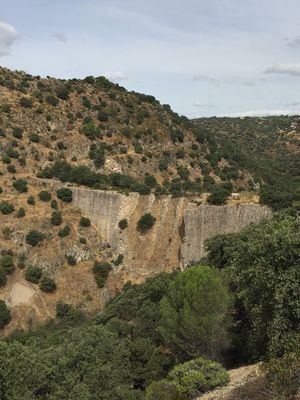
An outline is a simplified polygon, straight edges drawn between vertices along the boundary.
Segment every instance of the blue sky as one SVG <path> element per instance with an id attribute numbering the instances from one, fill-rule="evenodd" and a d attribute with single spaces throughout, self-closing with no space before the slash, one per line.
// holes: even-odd
<path id="1" fill-rule="evenodd" d="M 104 75 L 129 89 L 153 95 L 163 103 L 168 103 L 176 111 L 189 117 L 219 115 L 261 115 L 289 113 L 300 113 L 300 0 L 151 0 L 8 0 L 0 0 L 0 65 L 44 76 L 48 75 L 64 78 Z"/>

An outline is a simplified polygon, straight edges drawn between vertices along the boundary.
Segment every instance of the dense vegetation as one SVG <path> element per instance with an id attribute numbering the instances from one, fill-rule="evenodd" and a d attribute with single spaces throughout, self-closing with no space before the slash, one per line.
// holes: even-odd
<path id="1" fill-rule="evenodd" d="M 92 320 L 86 320 L 80 312 L 67 304 L 57 304 L 57 320 L 31 333 L 17 333 L 1 344 L 0 359 L 1 391 L 3 399 L 31 399 L 37 396 L 42 399 L 66 399 L 70 398 L 97 399 L 152 399 L 187 400 L 217 386 L 226 384 L 228 377 L 218 361 L 228 366 L 236 366 L 242 363 L 263 360 L 271 391 L 282 397 L 296 393 L 299 381 L 299 359 L 298 355 L 300 319 L 300 286 L 299 265 L 300 233 L 298 217 L 289 211 L 276 215 L 274 219 L 251 226 L 239 234 L 220 236 L 207 241 L 208 254 L 206 262 L 212 266 L 191 267 L 184 272 L 157 275 L 140 285 L 126 284 L 123 291 L 110 302 L 102 313 Z M 96 263 L 94 269 L 101 288 L 111 267 L 107 264 Z M 55 286 L 46 276 L 42 283 L 46 290 L 55 290 Z M 28 278 L 39 281 L 41 274 L 32 268 L 28 273 Z M 3 308 L 3 323 L 11 317 Z"/>
<path id="2" fill-rule="evenodd" d="M 234 180 L 247 171 L 251 174 L 245 177 L 250 188 L 260 184 L 261 203 L 269 205 L 276 210 L 299 205 L 300 197 L 300 166 L 299 117 L 279 116 L 281 117 L 253 118 L 205 118 L 194 120 L 195 132 L 197 139 L 209 148 L 211 154 L 209 160 L 212 166 L 218 168 L 217 174 L 224 180 Z M 222 158 L 230 164 L 219 168 L 218 164 Z"/>

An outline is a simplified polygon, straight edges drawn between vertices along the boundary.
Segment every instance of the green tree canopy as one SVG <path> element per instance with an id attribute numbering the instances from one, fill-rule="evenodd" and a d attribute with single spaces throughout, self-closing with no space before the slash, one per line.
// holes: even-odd
<path id="1" fill-rule="evenodd" d="M 159 330 L 166 342 L 180 354 L 187 357 L 202 356 L 217 358 L 226 344 L 226 320 L 230 302 L 230 297 L 226 286 L 223 282 L 219 273 L 211 268 L 206 266 L 197 266 L 190 268 L 184 272 L 176 276 L 174 280 L 170 285 L 169 289 L 161 301 L 161 318 Z"/>

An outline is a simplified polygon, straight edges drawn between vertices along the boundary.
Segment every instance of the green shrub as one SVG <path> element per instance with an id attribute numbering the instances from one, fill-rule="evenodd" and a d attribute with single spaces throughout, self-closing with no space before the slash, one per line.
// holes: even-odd
<path id="1" fill-rule="evenodd" d="M 47 293 L 51 293 L 55 291 L 57 287 L 57 286 L 54 280 L 51 278 L 47 276 L 43 276 L 40 283 L 40 290 Z"/>
<path id="2" fill-rule="evenodd" d="M 38 284 L 41 278 L 42 274 L 42 269 L 38 267 L 34 266 L 28 266 L 25 273 L 25 279 L 30 282 L 36 284 Z"/>
<path id="3" fill-rule="evenodd" d="M 58 208 L 58 204 L 56 200 L 54 199 L 52 199 L 50 204 L 51 208 L 57 210 Z"/>
<path id="4" fill-rule="evenodd" d="M 65 227 L 58 232 L 58 236 L 62 238 L 68 236 L 70 234 L 71 230 L 70 226 L 69 225 L 65 225 Z"/>
<path id="5" fill-rule="evenodd" d="M 226 284 L 222 281 L 220 273 L 209 267 L 203 266 L 195 266 L 188 269 L 175 277 L 166 294 L 161 301 L 160 306 L 161 314 L 161 318 L 159 330 L 166 343 L 177 353 L 189 357 L 195 357 L 202 356 L 210 358 L 217 358 L 228 345 L 228 315 L 230 304 L 230 298 Z"/>
<path id="6" fill-rule="evenodd" d="M 23 137 L 23 130 L 21 128 L 17 127 L 13 129 L 12 133 L 15 138 L 20 139 Z"/>
<path id="7" fill-rule="evenodd" d="M 142 233 L 144 233 L 151 229 L 155 223 L 156 222 L 156 218 L 149 213 L 145 213 L 139 220 L 137 226 L 138 231 Z"/>
<path id="8" fill-rule="evenodd" d="M 65 304 L 67 303 L 58 302 L 56 306 L 56 317 L 61 319 L 67 316 L 68 316 L 69 312 L 71 311 L 72 307 L 70 304 Z"/>
<path id="9" fill-rule="evenodd" d="M 0 268 L 5 274 L 9 274 L 13 272 L 15 269 L 14 260 L 13 262 L 13 257 L 10 255 L 3 255 L 0 259 Z"/>
<path id="10" fill-rule="evenodd" d="M 123 219 L 119 221 L 118 225 L 121 230 L 123 230 L 127 228 L 128 226 L 128 221 L 127 219 Z"/>
<path id="11" fill-rule="evenodd" d="M 41 201 L 48 202 L 51 200 L 51 193 L 47 192 L 49 191 L 42 190 L 44 191 L 40 191 L 38 197 L 39 195 L 39 198 Z"/>
<path id="12" fill-rule="evenodd" d="M 262 367 L 264 373 L 266 377 L 271 390 L 275 394 L 273 398 L 277 398 L 276 394 L 285 399 L 294 399 L 297 393 L 299 393 L 300 387 L 300 335 L 298 335 L 292 347 L 292 351 L 286 353 L 280 358 L 273 358 L 264 363 Z"/>
<path id="13" fill-rule="evenodd" d="M 226 385 L 229 381 L 229 376 L 227 372 L 219 363 L 206 359 L 200 357 L 200 358 L 195 359 L 176 366 L 168 373 L 168 380 L 174 383 L 179 393 L 192 399 L 204 393 L 217 387 Z"/>
<path id="14" fill-rule="evenodd" d="M 163 381 L 154 382 L 150 384 L 146 391 L 146 393 L 145 400 L 186 400 L 186 396 L 181 395 L 173 382 L 166 380 L 161 380 Z"/>
<path id="15" fill-rule="evenodd" d="M 68 265 L 73 266 L 75 266 L 77 263 L 75 256 L 71 255 L 67 255 L 66 258 Z"/>
<path id="16" fill-rule="evenodd" d="M 79 242 L 82 244 L 86 244 L 87 242 L 86 238 L 82 237 L 79 239 Z"/>
<path id="17" fill-rule="evenodd" d="M 27 185 L 27 181 L 26 181 L 22 179 L 18 179 L 13 182 L 13 186 L 18 192 L 23 193 L 28 191 Z"/>
<path id="18" fill-rule="evenodd" d="M 45 99 L 47 103 L 55 107 L 58 106 L 59 102 L 58 98 L 56 96 L 52 95 L 48 95 Z"/>
<path id="19" fill-rule="evenodd" d="M 122 264 L 124 257 L 122 254 L 119 254 L 117 258 L 114 262 L 115 267 L 116 266 L 120 266 L 118 265 Z"/>
<path id="20" fill-rule="evenodd" d="M 8 172 L 13 174 L 16 173 L 16 169 L 14 165 L 13 164 L 9 164 L 7 167 L 7 170 Z"/>
<path id="21" fill-rule="evenodd" d="M 103 288 L 108 277 L 109 273 L 112 269 L 111 265 L 109 263 L 105 262 L 95 262 L 94 264 L 93 271 L 97 285 L 100 289 Z"/>
<path id="22" fill-rule="evenodd" d="M 13 205 L 12 204 L 5 201 L 4 201 L 0 203 L 0 210 L 2 214 L 8 214 L 12 213 L 15 209 Z"/>
<path id="23" fill-rule="evenodd" d="M 27 97 L 21 97 L 19 101 L 19 103 L 22 107 L 27 108 L 31 108 L 33 106 L 33 102 L 32 99 L 31 99 Z"/>
<path id="24" fill-rule="evenodd" d="M 5 286 L 7 282 L 7 278 L 5 272 L 0 269 L 0 287 L 1 287 Z"/>
<path id="25" fill-rule="evenodd" d="M 79 227 L 90 227 L 91 223 L 90 219 L 85 217 L 81 217 L 79 225 L 81 226 Z"/>
<path id="26" fill-rule="evenodd" d="M 35 200 L 33 196 L 32 195 L 28 197 L 27 202 L 28 205 L 35 205 Z"/>
<path id="27" fill-rule="evenodd" d="M 57 197 L 61 200 L 65 202 L 71 202 L 72 200 L 72 196 L 73 194 L 71 189 L 67 188 L 62 188 L 57 190 Z"/>
<path id="28" fill-rule="evenodd" d="M 53 211 L 51 216 L 51 220 L 50 221 L 52 225 L 57 226 L 61 225 L 62 223 L 62 213 L 59 211 Z"/>
<path id="29" fill-rule="evenodd" d="M 10 164 L 11 162 L 11 158 L 7 155 L 9 154 L 4 153 L 2 156 L 2 160 L 4 164 Z"/>
<path id="30" fill-rule="evenodd" d="M 40 232 L 35 230 L 31 230 L 26 236 L 26 243 L 32 246 L 33 247 L 37 246 L 40 243 L 45 239 L 45 235 L 44 234 Z"/>
<path id="31" fill-rule="evenodd" d="M 226 201 L 231 192 L 231 190 L 229 190 L 223 186 L 221 185 L 219 185 L 212 188 L 211 193 L 207 200 L 209 204 L 220 205 L 224 204 Z"/>
<path id="32" fill-rule="evenodd" d="M 0 301 L 0 329 L 3 329 L 11 320 L 11 314 L 9 309 L 8 309 L 6 304 L 5 301 L 1 300 Z"/>
<path id="33" fill-rule="evenodd" d="M 38 134 L 34 133 L 32 134 L 30 134 L 29 138 L 31 142 L 35 143 L 39 143 L 40 141 L 40 136 Z"/>

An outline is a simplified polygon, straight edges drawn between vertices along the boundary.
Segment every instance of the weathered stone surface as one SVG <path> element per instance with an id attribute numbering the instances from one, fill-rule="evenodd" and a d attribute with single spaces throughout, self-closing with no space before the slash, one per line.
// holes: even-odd
<path id="1" fill-rule="evenodd" d="M 220 234 L 234 233 L 240 231 L 244 228 L 252 223 L 256 223 L 265 218 L 270 218 L 272 213 L 269 207 L 256 204 L 240 204 L 238 205 L 226 205 L 222 206 L 204 205 L 198 206 L 192 205 L 187 208 L 184 217 L 184 226 L 185 233 L 183 243 L 181 249 L 183 266 L 190 265 L 200 260 L 205 254 L 204 248 L 205 240 Z"/>
<path id="2" fill-rule="evenodd" d="M 195 201 L 191 202 L 188 198 L 172 198 L 168 195 L 157 198 L 153 195 L 147 196 L 142 196 L 136 193 L 132 193 L 127 196 L 118 193 L 74 188 L 73 193 L 74 205 L 90 218 L 104 240 L 111 244 L 114 253 L 124 255 L 123 265 L 132 280 L 137 281 L 156 272 L 168 271 L 180 267 L 184 267 L 200 260 L 205 254 L 204 246 L 205 240 L 219 234 L 238 232 L 250 224 L 257 222 L 264 218 L 271 218 L 272 212 L 268 207 L 255 204 L 247 204 L 216 206 L 208 205 L 197 205 Z M 144 235 L 139 234 L 136 229 L 137 221 L 145 212 L 149 212 L 155 216 L 156 222 L 152 229 Z M 118 222 L 124 218 L 128 219 L 129 227 L 122 232 L 118 227 Z"/>

